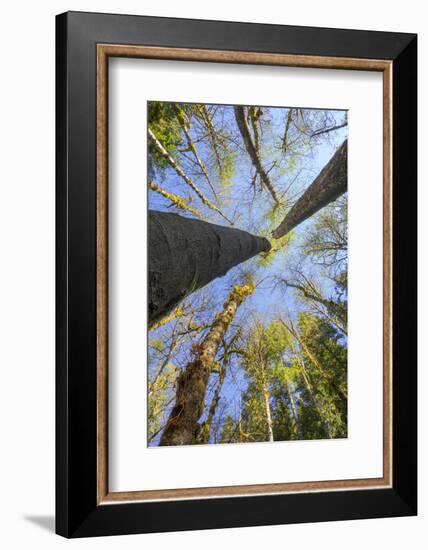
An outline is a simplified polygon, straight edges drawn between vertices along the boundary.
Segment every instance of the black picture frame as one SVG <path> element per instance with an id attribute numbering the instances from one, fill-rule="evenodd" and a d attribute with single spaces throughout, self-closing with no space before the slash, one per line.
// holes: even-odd
<path id="1" fill-rule="evenodd" d="M 417 511 L 417 362 L 416 347 L 417 299 L 416 289 L 417 219 L 417 35 L 409 34 L 165 18 L 72 12 L 56 16 L 56 372 L 56 533 L 66 537 L 78 537 L 280 524 L 415 515 Z M 393 95 L 392 126 L 393 223 L 392 240 L 393 262 L 392 358 L 393 448 L 393 479 L 391 488 L 350 490 L 170 501 L 97 504 L 97 475 L 96 270 L 96 173 L 97 169 L 96 116 L 96 46 L 101 43 L 271 53 L 312 56 L 328 56 L 392 61 Z"/>

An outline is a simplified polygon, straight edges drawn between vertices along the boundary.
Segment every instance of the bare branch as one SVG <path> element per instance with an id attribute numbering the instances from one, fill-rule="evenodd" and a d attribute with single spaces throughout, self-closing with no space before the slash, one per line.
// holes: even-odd
<path id="1" fill-rule="evenodd" d="M 185 123 L 183 123 L 182 126 L 187 142 L 188 146 L 190 150 L 193 154 L 195 158 L 196 162 L 205 178 L 216 199 L 218 200 L 218 197 L 209 177 L 207 170 L 197 151 L 196 147 L 191 137 L 188 129 Z"/>
<path id="2" fill-rule="evenodd" d="M 347 126 L 347 122 L 345 121 L 344 123 L 331 127 L 327 128 L 319 129 L 313 132 L 310 137 L 313 138 L 329 132 L 334 131 Z"/>
<path id="3" fill-rule="evenodd" d="M 205 196 L 191 179 L 184 173 L 182 169 L 178 164 L 172 157 L 165 149 L 156 137 L 152 130 L 148 127 L 148 134 L 152 142 L 159 153 L 168 163 L 175 171 L 193 190 L 198 196 L 203 203 L 209 208 L 215 211 L 221 215 L 230 225 L 233 225 L 233 222 L 227 218 L 219 208 L 211 203 Z"/>

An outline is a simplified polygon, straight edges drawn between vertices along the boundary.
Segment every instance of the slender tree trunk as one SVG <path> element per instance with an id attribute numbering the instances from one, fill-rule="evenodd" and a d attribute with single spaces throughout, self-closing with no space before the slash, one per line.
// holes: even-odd
<path id="1" fill-rule="evenodd" d="M 257 364 L 257 377 L 259 386 L 262 393 L 264 403 L 266 422 L 266 430 L 268 439 L 271 443 L 274 441 L 272 416 L 270 406 L 270 393 L 268 387 L 268 382 L 266 374 L 266 368 L 261 339 L 262 335 L 259 325 L 256 343 L 256 352 L 258 356 L 256 360 Z"/>
<path id="2" fill-rule="evenodd" d="M 175 214 L 153 211 L 149 211 L 149 324 L 153 325 L 174 309 L 181 300 L 196 290 L 204 286 L 214 279 L 223 276 L 233 267 L 264 251 L 270 251 L 270 244 L 268 240 L 234 228 L 229 228 L 190 218 L 185 218 Z"/>
<path id="3" fill-rule="evenodd" d="M 251 121 L 254 138 L 254 144 L 256 151 L 260 158 L 261 152 L 260 128 L 260 123 L 257 114 L 259 111 L 258 112 L 257 108 L 251 108 L 249 111 L 250 119 Z"/>
<path id="4" fill-rule="evenodd" d="M 216 138 L 216 131 L 213 124 L 205 105 L 201 104 L 198 109 L 199 114 L 208 133 L 208 136 L 212 146 L 216 160 L 219 172 L 221 172 L 222 168 L 222 163 L 217 143 Z"/>
<path id="5" fill-rule="evenodd" d="M 288 152 L 289 140 L 289 133 L 290 127 L 292 120 L 292 114 L 293 110 L 291 107 L 288 111 L 285 129 L 282 142 L 282 146 L 284 154 L 284 155 Z"/>
<path id="6" fill-rule="evenodd" d="M 260 157 L 257 151 L 256 146 L 252 138 L 247 122 L 245 114 L 244 107 L 240 106 L 235 106 L 234 108 L 236 121 L 242 137 L 245 147 L 250 158 L 262 181 L 269 191 L 276 205 L 280 203 L 272 183 L 266 171 L 262 165 Z"/>
<path id="7" fill-rule="evenodd" d="M 272 236 L 277 239 L 282 237 L 289 233 L 292 229 L 346 192 L 347 188 L 347 140 L 345 140 L 330 160 L 324 167 L 312 183 L 294 205 L 277 228 L 272 232 Z"/>
<path id="8" fill-rule="evenodd" d="M 153 393 L 153 390 L 155 386 L 157 381 L 162 374 L 164 370 L 170 362 L 171 358 L 178 344 L 178 339 L 175 337 L 169 348 L 167 354 L 164 358 L 160 365 L 156 374 L 151 382 L 149 382 L 149 389 L 148 394 L 149 398 Z"/>
<path id="9" fill-rule="evenodd" d="M 209 409 L 207 418 L 202 425 L 197 438 L 198 442 L 204 444 L 208 443 L 211 435 L 211 430 L 212 422 L 217 410 L 220 399 L 220 395 L 226 375 L 229 362 L 231 348 L 240 334 L 240 330 L 238 330 L 228 343 L 224 342 L 223 344 L 224 348 L 224 352 L 221 366 L 219 372 L 219 377 Z"/>
<path id="10" fill-rule="evenodd" d="M 308 377 L 303 361 L 298 357 L 298 362 L 301 373 L 305 383 L 306 388 L 309 394 L 311 403 L 313 407 L 317 412 L 324 430 L 325 434 L 328 438 L 332 438 L 332 431 L 329 422 L 325 420 L 324 415 L 320 406 L 317 398 L 314 393 L 313 389 Z"/>
<path id="11" fill-rule="evenodd" d="M 281 321 L 283 325 L 294 337 L 299 343 L 303 350 L 306 354 L 311 362 L 319 372 L 321 376 L 338 396 L 346 405 L 347 399 L 347 392 L 340 389 L 334 381 L 330 373 L 324 370 L 317 358 L 312 352 L 308 346 L 304 338 L 301 337 L 294 328 L 290 327 L 285 323 Z"/>
<path id="12" fill-rule="evenodd" d="M 205 165 L 201 159 L 198 153 L 195 145 L 185 124 L 183 124 L 182 128 L 187 140 L 188 146 L 192 153 L 195 158 L 196 163 L 197 163 L 209 186 L 216 200 L 218 199 L 217 194 L 214 187 L 211 182 Z"/>
<path id="13" fill-rule="evenodd" d="M 264 385 L 263 389 L 263 393 L 265 408 L 266 419 L 268 440 L 271 442 L 275 441 L 274 440 L 273 431 L 273 426 L 271 413 L 269 400 L 270 396 L 269 392 L 266 385 Z"/>
<path id="14" fill-rule="evenodd" d="M 321 421 L 325 434 L 328 438 L 332 438 L 332 431 L 329 423 L 325 419 L 320 405 L 317 397 L 314 393 L 313 388 L 308 375 L 303 359 L 298 354 L 294 344 L 292 344 L 292 348 L 293 354 L 296 360 L 306 388 L 312 406 L 317 412 Z"/>
<path id="15" fill-rule="evenodd" d="M 291 406 L 292 414 L 297 433 L 297 437 L 299 440 L 303 438 L 302 435 L 301 425 L 298 413 L 296 406 L 294 394 L 294 389 L 291 383 L 287 378 L 286 382 L 287 392 Z"/>
<path id="16" fill-rule="evenodd" d="M 265 367 L 264 360 L 262 356 L 260 348 L 259 349 L 259 354 L 261 374 L 261 378 L 262 392 L 264 401 L 266 420 L 266 426 L 268 439 L 270 442 L 274 442 L 273 429 L 273 425 L 271 412 L 270 405 L 270 393 L 269 393 Z"/>
<path id="17" fill-rule="evenodd" d="M 317 303 L 325 307 L 325 308 L 330 315 L 328 318 L 330 322 L 336 326 L 341 332 L 347 336 L 347 320 L 337 303 L 332 300 L 324 299 L 312 283 L 306 287 L 302 284 L 293 283 L 286 280 L 284 280 L 285 285 L 289 287 L 294 288 L 300 292 L 308 300 Z M 321 307 L 317 310 L 321 312 Z"/>
<path id="18" fill-rule="evenodd" d="M 175 404 L 171 412 L 160 441 L 160 445 L 187 445 L 193 442 L 198 432 L 198 421 L 204 410 L 204 403 L 208 381 L 214 366 L 217 351 L 239 307 L 243 302 L 254 290 L 254 286 L 249 284 L 242 287 L 235 286 L 226 301 L 222 312 L 218 314 L 209 332 L 195 350 L 195 359 L 187 365 L 177 380 Z"/>
<path id="19" fill-rule="evenodd" d="M 311 351 L 304 340 L 305 339 L 301 339 L 300 342 L 305 352 L 311 361 L 320 373 L 323 378 L 327 382 L 342 401 L 347 402 L 347 393 L 339 388 L 335 382 L 330 374 L 325 371 L 314 354 Z"/>
<path id="20" fill-rule="evenodd" d="M 205 444 L 209 443 L 212 422 L 216 412 L 220 399 L 220 395 L 223 385 L 226 373 L 226 367 L 224 366 L 220 369 L 219 377 L 212 401 L 211 402 L 206 421 L 202 425 L 199 433 L 197 439 L 198 443 Z"/>

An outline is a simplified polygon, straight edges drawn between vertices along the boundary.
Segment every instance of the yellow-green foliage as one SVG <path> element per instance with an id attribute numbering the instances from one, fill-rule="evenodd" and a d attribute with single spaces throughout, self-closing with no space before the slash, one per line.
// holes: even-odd
<path id="1" fill-rule="evenodd" d="M 235 173 L 235 153 L 232 151 L 228 151 L 224 155 L 222 159 L 221 169 L 219 171 L 219 178 L 220 182 L 223 187 L 228 188 L 232 185 L 232 181 Z"/>
<path id="2" fill-rule="evenodd" d="M 235 285 L 233 289 L 233 296 L 238 298 L 240 302 L 241 301 L 242 301 L 249 296 L 253 292 L 255 287 L 253 283 L 248 283 L 243 286 L 237 286 Z"/>
<path id="3" fill-rule="evenodd" d="M 148 120 L 149 126 L 152 130 L 161 144 L 170 155 L 175 156 L 178 146 L 182 140 L 181 134 L 182 130 L 180 122 L 178 118 L 175 104 L 162 102 L 149 102 L 148 107 Z M 161 168 L 166 168 L 167 163 L 163 157 L 157 153 L 156 149 L 149 145 L 150 152 L 156 160 L 157 166 Z"/>
<path id="4" fill-rule="evenodd" d="M 291 243 L 293 238 L 292 232 L 279 239 L 273 239 L 266 237 L 269 241 L 271 245 L 271 249 L 267 252 L 261 253 L 258 258 L 258 265 L 265 268 L 272 264 L 273 261 L 277 258 L 279 254 L 284 252 Z"/>
<path id="5" fill-rule="evenodd" d="M 245 284 L 241 286 L 235 285 L 227 300 L 224 304 L 224 306 L 226 309 L 229 303 L 235 302 L 239 305 L 249 296 L 254 292 L 255 288 L 255 284 L 251 276 L 247 276 L 246 279 Z"/>
<path id="6" fill-rule="evenodd" d="M 174 385 L 176 377 L 176 372 L 174 366 L 169 363 L 161 374 L 157 378 L 151 386 L 151 390 L 148 396 L 148 435 L 149 441 L 158 431 L 163 423 L 165 409 L 168 399 L 168 393 Z"/>
<path id="7" fill-rule="evenodd" d="M 181 306 L 179 304 L 171 314 L 165 317 L 164 317 L 156 323 L 150 326 L 149 330 L 152 331 L 157 329 L 175 319 L 182 316 L 183 314 L 183 310 Z"/>
<path id="8" fill-rule="evenodd" d="M 202 220 L 202 216 L 199 211 L 189 206 L 187 203 L 189 200 L 169 192 L 161 188 L 153 182 L 149 182 L 148 185 L 150 189 L 168 199 L 172 204 L 178 208 L 189 212 Z"/>
<path id="9" fill-rule="evenodd" d="M 165 348 L 164 340 L 162 339 L 151 339 L 150 338 L 149 343 L 150 348 L 158 352 L 163 352 Z"/>

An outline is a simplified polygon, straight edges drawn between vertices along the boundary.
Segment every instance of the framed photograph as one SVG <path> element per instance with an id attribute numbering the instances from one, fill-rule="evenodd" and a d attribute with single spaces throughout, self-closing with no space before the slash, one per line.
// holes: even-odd
<path id="1" fill-rule="evenodd" d="M 417 509 L 416 386 L 416 35 L 408 34 L 70 12 L 56 16 L 57 213 L 56 530 L 61 536 L 76 537 L 414 515 Z"/>

